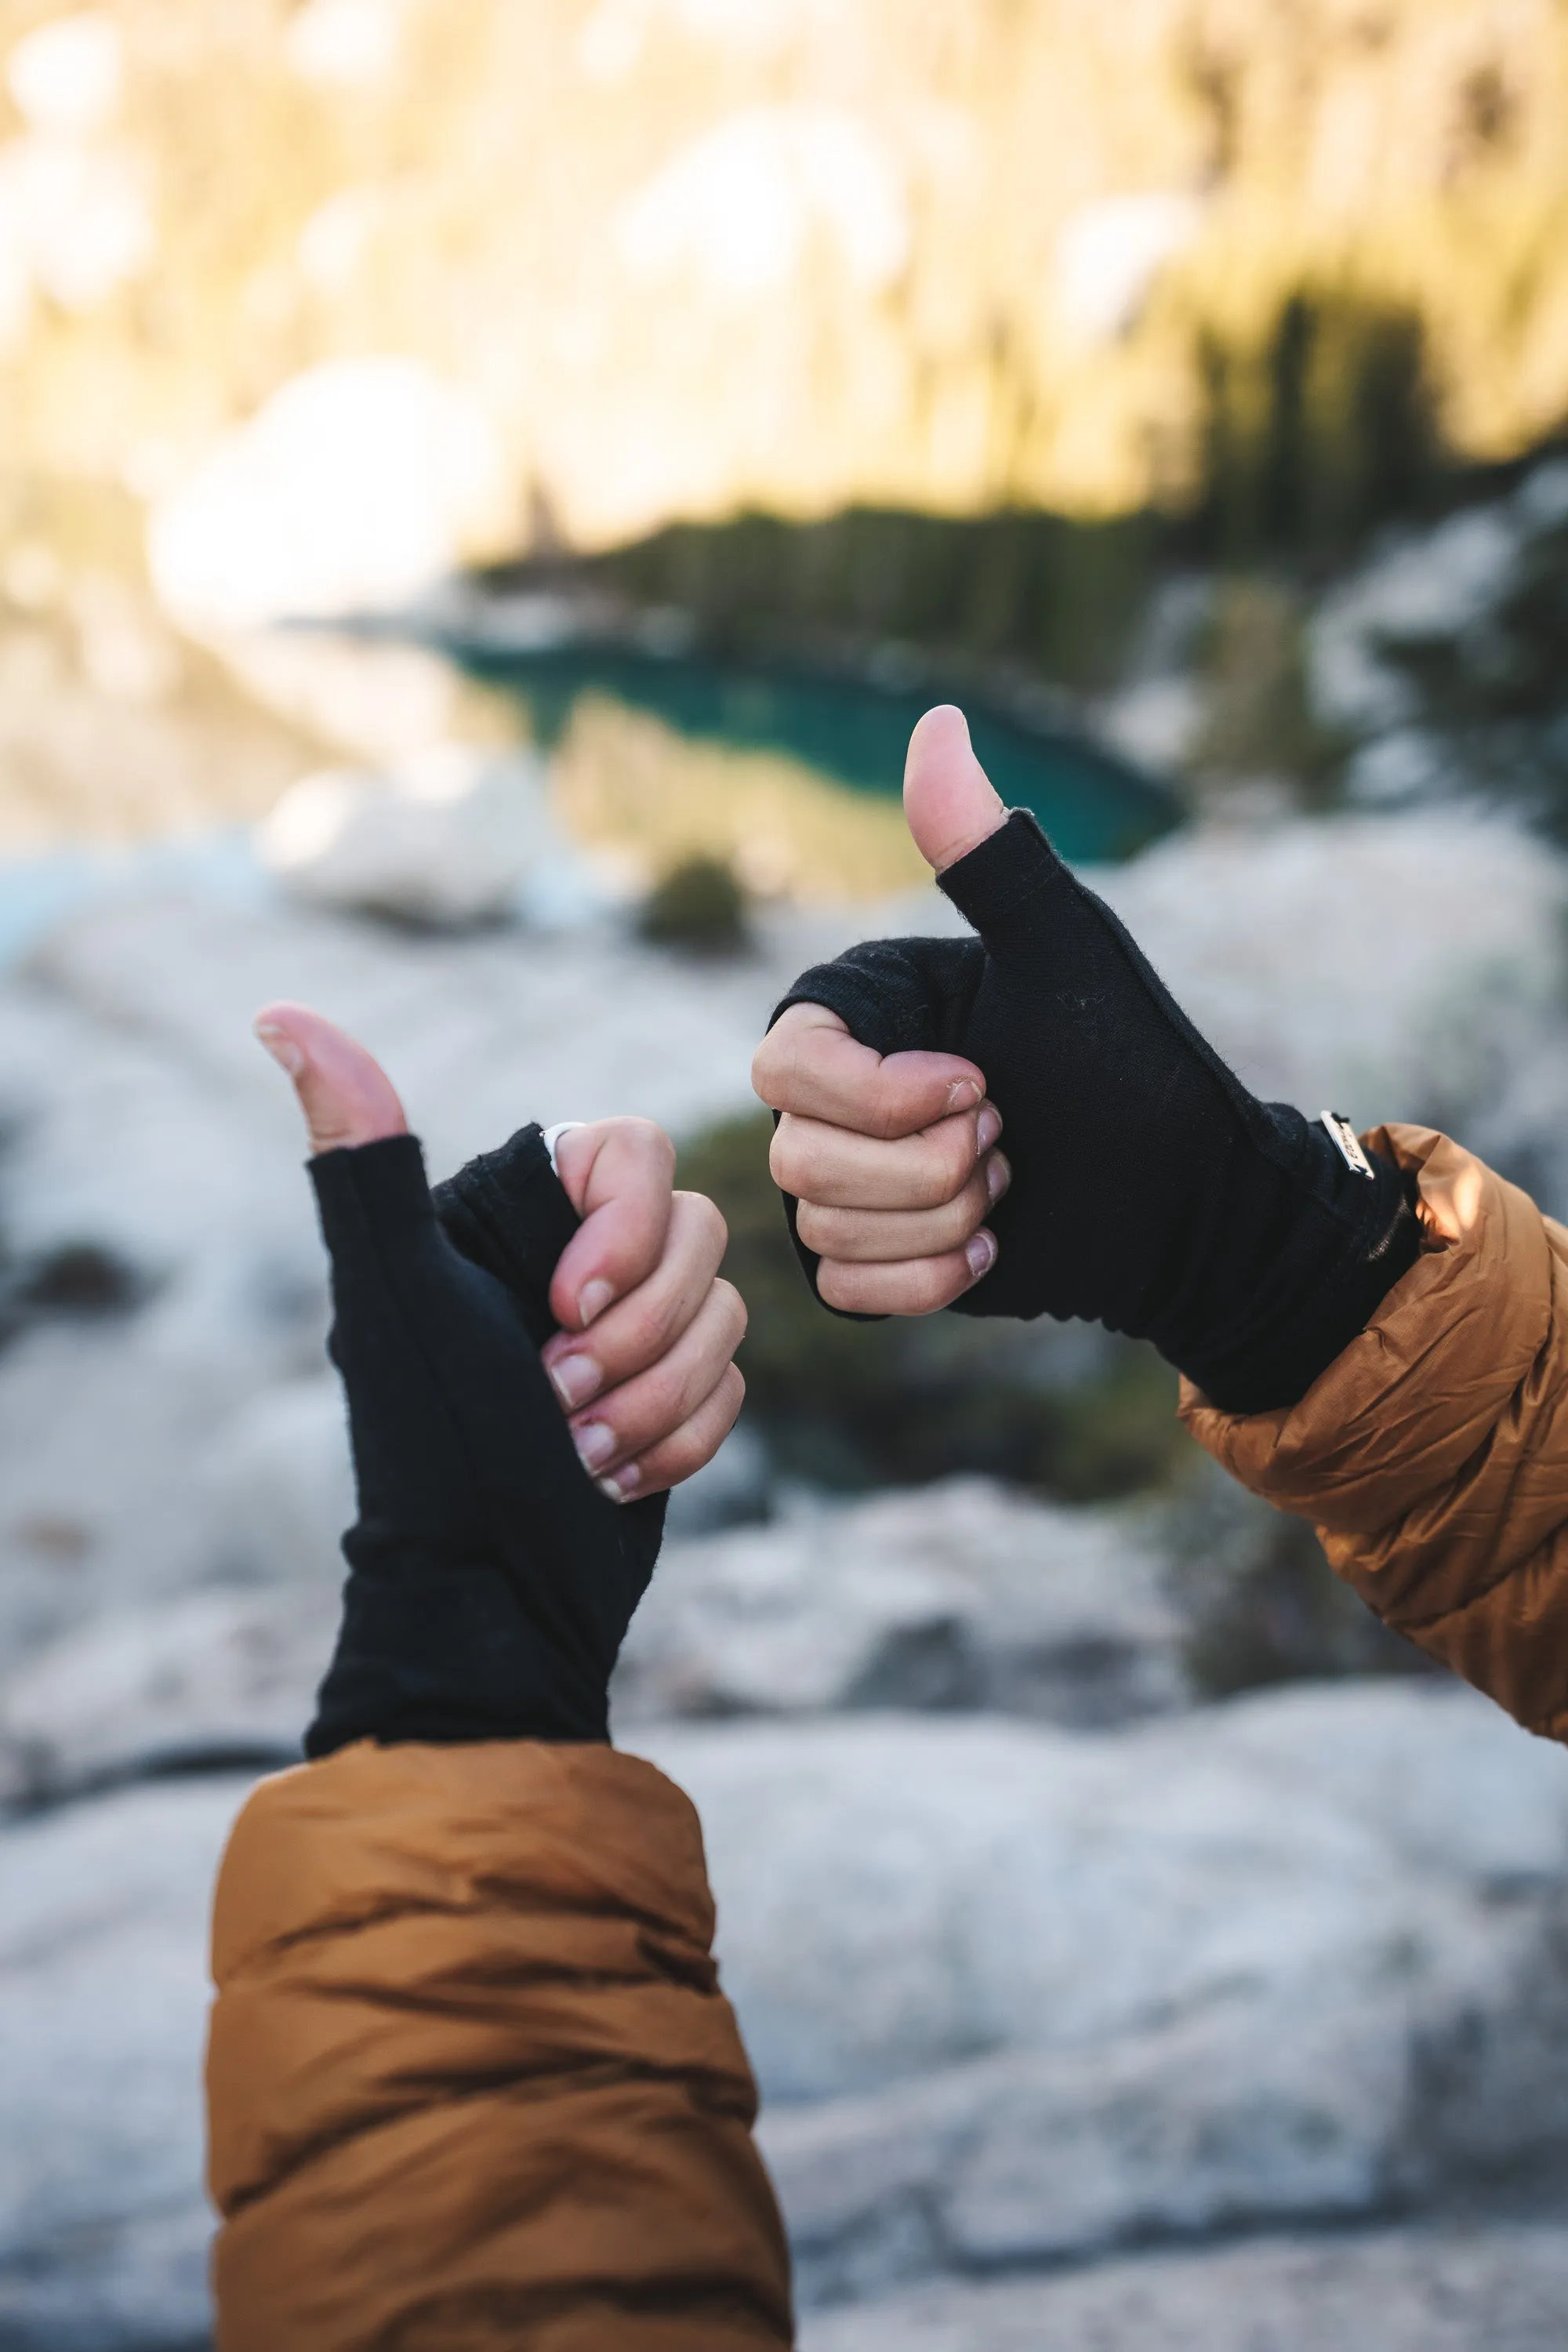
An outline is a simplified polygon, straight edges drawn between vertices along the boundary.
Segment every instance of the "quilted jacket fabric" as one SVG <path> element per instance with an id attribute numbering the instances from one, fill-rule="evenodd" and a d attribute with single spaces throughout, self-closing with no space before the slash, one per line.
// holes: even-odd
<path id="1" fill-rule="evenodd" d="M 710 1952 L 713 1919 L 698 1820 L 688 1800 L 649 1764 L 603 1747 L 508 1742 L 459 1747 L 357 1745 L 261 1783 L 238 1818 L 219 1878 L 214 1928 L 215 2006 L 209 2044 L 210 2188 L 222 2218 L 214 2275 L 221 2352 L 772 2352 L 793 2342 L 785 2245 L 773 2194 L 752 2138 L 753 2081 Z"/>
<path id="2" fill-rule="evenodd" d="M 1229 1417 L 1184 1387 L 1182 1414 L 1195 1436 L 1245 1486 L 1315 1523 L 1331 1565 L 1383 1619 L 1542 1736 L 1568 1739 L 1568 1232 L 1542 1215 L 1529 1198 L 1450 1140 L 1427 1129 L 1391 1125 L 1363 1139 L 1416 1176 L 1423 1252 L 1363 1331 L 1294 1406 L 1247 1418 Z"/>

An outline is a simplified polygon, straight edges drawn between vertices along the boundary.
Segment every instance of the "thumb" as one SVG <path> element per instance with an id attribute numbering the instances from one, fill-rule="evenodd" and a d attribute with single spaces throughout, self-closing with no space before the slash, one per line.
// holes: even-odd
<path id="1" fill-rule="evenodd" d="M 318 1013 L 300 1005 L 280 1002 L 263 1008 L 252 1026 L 260 1044 L 291 1077 L 306 1121 L 313 1156 L 407 1133 L 406 1117 L 392 1083 L 367 1050 Z"/>
<path id="2" fill-rule="evenodd" d="M 973 753 L 964 714 L 954 705 L 941 705 L 924 713 L 913 730 L 907 753 L 903 792 L 905 814 L 911 838 L 938 876 L 1005 824 L 1008 813 Z"/>

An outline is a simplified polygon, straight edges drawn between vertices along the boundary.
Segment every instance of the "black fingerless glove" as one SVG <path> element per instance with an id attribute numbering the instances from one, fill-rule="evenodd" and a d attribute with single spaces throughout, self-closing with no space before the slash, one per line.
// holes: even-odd
<path id="1" fill-rule="evenodd" d="M 940 887 L 977 930 L 977 939 L 871 941 L 804 974 L 781 1005 L 814 1002 L 837 1013 L 858 1041 L 883 1054 L 920 1048 L 952 1052 L 976 1062 L 1001 1116 L 1013 1183 L 988 1220 L 999 1245 L 994 1269 L 953 1305 L 963 1314 L 1092 1319 L 1148 1339 L 1223 1409 L 1248 1412 L 1295 1402 L 1360 1330 L 1418 1252 L 1418 1226 L 1399 1172 L 1374 1157 L 1361 1173 L 1321 1122 L 1252 1097 L 1193 1027 L 1115 915 L 1068 871 L 1028 813 L 1014 811 L 1005 825 L 942 876 Z M 815 1287 L 815 1258 L 800 1249 Z"/>
<path id="2" fill-rule="evenodd" d="M 628 1623 L 651 1575 L 663 1531 L 664 1496 L 618 1507 L 601 1494 L 581 1465 L 538 1350 L 555 1328 L 546 1296 L 555 1262 L 578 1223 L 535 1126 L 430 1193 L 417 1141 L 406 1136 L 321 1155 L 310 1163 L 331 1268 L 334 1321 L 329 1349 L 346 1387 L 360 1516 L 342 1543 L 350 1569 L 342 1631 L 305 1748 L 317 1758 L 355 1739 L 459 1741 L 496 1738 L 599 1741 L 607 1739 L 607 1683 Z"/>

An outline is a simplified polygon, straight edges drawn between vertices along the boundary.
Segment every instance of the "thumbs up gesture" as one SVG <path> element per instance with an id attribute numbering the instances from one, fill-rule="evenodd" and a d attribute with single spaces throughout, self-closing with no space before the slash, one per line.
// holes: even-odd
<path id="1" fill-rule="evenodd" d="M 355 1739 L 606 1738 L 608 1675 L 660 1549 L 666 1489 L 712 1456 L 735 1417 L 744 1384 L 731 1359 L 745 1325 L 739 1296 L 717 1276 L 726 1232 L 712 1203 L 672 1190 L 673 1150 L 649 1122 L 611 1119 L 565 1134 L 556 1168 L 539 1127 L 530 1125 L 432 1191 L 392 1083 L 363 1046 L 305 1007 L 277 1003 L 258 1016 L 258 1035 L 292 1078 L 311 1141 L 310 1171 L 332 1273 L 331 1354 L 345 1384 L 359 1511 L 342 1546 L 350 1567 L 342 1631 L 306 1748 L 319 1756 Z"/>
<path id="2" fill-rule="evenodd" d="M 1189 1022 L 1117 917 L 1058 859 L 1032 816 L 1005 810 L 974 756 L 959 710 L 928 711 L 910 739 L 904 804 L 912 836 L 973 937 L 869 941 L 798 980 L 756 1055 L 752 1084 L 780 1117 L 772 1158 L 803 1259 L 825 1305 L 853 1314 L 961 1312 L 1095 1320 L 1152 1341 L 1217 1404 L 1251 1412 L 1298 1399 L 1354 1335 L 1416 1253 L 1415 1223 L 1399 1176 L 1323 1123 L 1254 1097 Z"/>
<path id="3" fill-rule="evenodd" d="M 582 1464 L 614 1502 L 644 1497 L 684 1481 L 715 1454 L 737 1416 L 745 1384 L 731 1360 L 746 1324 L 741 1296 L 719 1274 L 728 1238 L 722 1215 L 706 1196 L 673 1190 L 674 1151 L 668 1136 L 646 1118 L 616 1118 L 573 1127 L 560 1135 L 553 1162 L 573 1215 L 546 1268 L 541 1357 Z M 407 1120 L 392 1082 L 363 1045 L 309 1008 L 287 1003 L 269 1005 L 257 1017 L 256 1034 L 293 1081 L 314 1160 L 405 1136 Z M 478 1245 L 450 1203 L 444 1213 L 458 1247 Z"/>

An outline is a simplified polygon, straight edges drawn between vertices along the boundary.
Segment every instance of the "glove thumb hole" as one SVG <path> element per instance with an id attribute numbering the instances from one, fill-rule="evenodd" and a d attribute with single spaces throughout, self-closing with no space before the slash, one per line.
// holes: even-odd
<path id="1" fill-rule="evenodd" d="M 933 871 L 939 876 L 1005 824 L 1008 813 L 973 752 L 964 715 L 956 706 L 942 705 L 926 712 L 913 730 L 907 753 L 903 793 L 906 819 L 912 839 Z"/>
<path id="2" fill-rule="evenodd" d="M 341 1320 L 346 1302 L 352 1302 L 356 1323 L 383 1294 L 384 1263 L 406 1257 L 411 1248 L 422 1245 L 434 1223 L 421 1147 L 416 1138 L 405 1134 L 359 1146 L 334 1149 L 314 1155 L 308 1164 L 322 1233 L 331 1264 Z"/>

